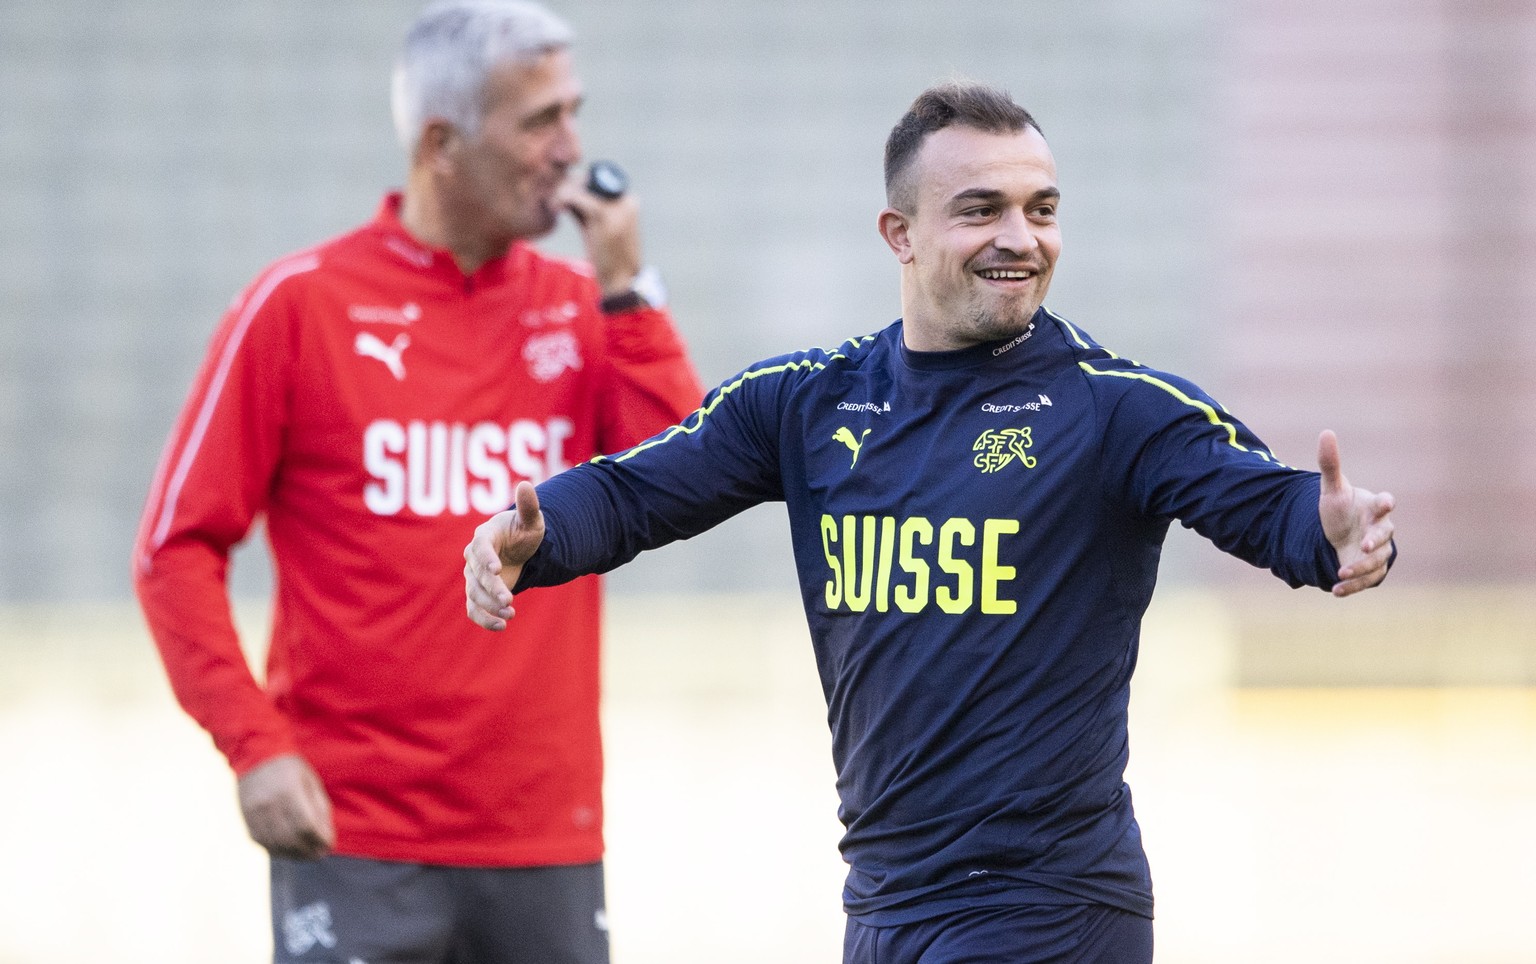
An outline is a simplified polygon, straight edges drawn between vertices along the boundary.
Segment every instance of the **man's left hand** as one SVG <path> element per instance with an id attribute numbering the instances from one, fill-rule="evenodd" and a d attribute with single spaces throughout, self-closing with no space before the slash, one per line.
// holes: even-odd
<path id="1" fill-rule="evenodd" d="M 1344 597 L 1378 585 L 1386 576 L 1393 549 L 1394 526 L 1390 514 L 1395 507 L 1395 498 L 1389 493 L 1375 493 L 1350 485 L 1342 470 L 1338 441 L 1334 432 L 1324 430 L 1319 438 L 1317 459 L 1322 478 L 1319 506 L 1319 515 L 1325 534 L 1336 552 L 1340 566 L 1337 583 L 1332 588 L 1333 596 Z"/>

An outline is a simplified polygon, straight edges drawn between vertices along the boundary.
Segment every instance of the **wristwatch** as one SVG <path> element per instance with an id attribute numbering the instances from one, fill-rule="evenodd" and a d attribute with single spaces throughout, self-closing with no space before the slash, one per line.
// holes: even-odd
<path id="1" fill-rule="evenodd" d="M 667 306 L 667 292 L 659 272 L 654 266 L 647 265 L 642 267 L 633 280 L 629 290 L 603 298 L 600 304 L 601 311 L 606 314 L 625 312 L 647 307 L 655 309 Z"/>

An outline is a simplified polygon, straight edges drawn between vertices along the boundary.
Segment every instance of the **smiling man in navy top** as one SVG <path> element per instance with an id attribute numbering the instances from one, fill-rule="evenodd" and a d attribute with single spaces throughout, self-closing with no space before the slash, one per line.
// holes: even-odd
<path id="1" fill-rule="evenodd" d="M 1163 539 L 1173 519 L 1294 586 L 1313 585 L 1343 597 L 1381 583 L 1394 557 L 1392 496 L 1352 487 L 1344 477 L 1334 434 L 1321 433 L 1316 473 L 1281 465 L 1258 438 L 1192 382 L 1118 356 L 1043 304 L 1060 248 L 1056 164 L 1035 120 L 1000 90 L 954 82 L 923 92 L 886 143 L 887 206 L 879 230 L 901 265 L 903 319 L 839 346 L 766 359 L 722 384 L 687 421 L 634 448 L 518 489 L 516 506 L 483 524 L 465 552 L 468 615 L 484 628 L 500 630 L 513 615 L 511 593 L 617 567 L 644 550 L 692 536 L 761 501 L 786 502 L 799 579 L 829 713 L 845 837 L 846 962 L 1146 962 L 1152 960 L 1151 880 L 1125 780 L 1129 684 Z"/>

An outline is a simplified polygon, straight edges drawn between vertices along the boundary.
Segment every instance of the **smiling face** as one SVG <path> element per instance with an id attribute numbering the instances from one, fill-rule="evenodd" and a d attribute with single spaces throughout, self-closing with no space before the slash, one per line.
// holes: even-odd
<path id="1" fill-rule="evenodd" d="M 902 264 L 903 337 L 908 348 L 919 351 L 953 350 L 1023 334 L 1045 297 L 1062 243 L 1057 218 L 1059 199 L 1054 159 L 1042 135 L 1032 127 L 1016 133 L 991 133 L 964 126 L 950 126 L 928 135 L 912 162 L 909 210 L 886 208 L 880 215 L 880 231 Z"/>
<path id="2" fill-rule="evenodd" d="M 490 70 L 485 89 L 486 111 L 476 137 L 465 137 L 455 130 L 447 188 L 456 221 L 477 244 L 488 249 L 504 249 L 512 240 L 542 236 L 554 228 L 558 212 L 553 196 L 572 166 L 580 160 L 581 148 L 574 121 L 583 96 L 568 50 L 559 49 L 525 62 L 508 62 Z"/>

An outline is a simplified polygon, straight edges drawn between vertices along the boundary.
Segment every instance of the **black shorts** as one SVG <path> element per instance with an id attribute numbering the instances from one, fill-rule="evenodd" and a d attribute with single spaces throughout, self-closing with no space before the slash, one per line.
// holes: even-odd
<path id="1" fill-rule="evenodd" d="M 867 926 L 850 916 L 845 934 L 844 964 L 1152 964 L 1152 920 L 1103 905 L 1029 906 L 982 907 L 907 924 L 884 927 Z"/>
<path id="2" fill-rule="evenodd" d="M 333 856 L 314 861 L 271 859 L 271 889 L 275 964 L 583 964 L 608 964 L 609 950 L 601 864 L 520 868 L 474 868 L 425 865 Z"/>

